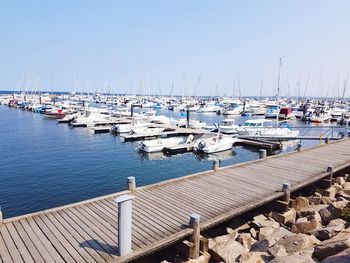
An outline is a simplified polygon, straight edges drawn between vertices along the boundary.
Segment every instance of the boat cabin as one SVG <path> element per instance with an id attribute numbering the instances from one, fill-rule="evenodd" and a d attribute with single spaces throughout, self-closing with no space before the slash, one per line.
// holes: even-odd
<path id="1" fill-rule="evenodd" d="M 273 122 L 271 120 L 259 119 L 255 119 L 251 120 L 248 120 L 244 122 L 243 127 L 248 128 L 256 128 L 271 127 Z"/>
<path id="2" fill-rule="evenodd" d="M 292 108 L 288 107 L 284 107 L 280 109 L 279 114 L 279 118 L 282 119 L 290 119 L 295 118 L 295 114 L 293 112 Z"/>

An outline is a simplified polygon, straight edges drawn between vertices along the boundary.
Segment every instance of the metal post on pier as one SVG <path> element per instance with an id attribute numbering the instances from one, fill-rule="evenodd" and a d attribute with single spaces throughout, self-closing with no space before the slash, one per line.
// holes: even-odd
<path id="1" fill-rule="evenodd" d="M 302 151 L 302 143 L 298 143 L 297 147 L 297 151 L 300 152 Z"/>
<path id="2" fill-rule="evenodd" d="M 332 133 L 331 131 L 332 137 L 333 140 L 334 138 L 334 127 L 332 127 L 331 129 Z"/>
<path id="3" fill-rule="evenodd" d="M 116 204 L 117 202 L 118 210 L 118 246 L 119 256 L 123 256 L 128 254 L 131 253 L 132 249 L 132 201 L 135 197 L 131 195 L 124 195 L 115 199 Z"/>
<path id="4" fill-rule="evenodd" d="M 283 201 L 286 202 L 288 205 L 290 201 L 290 192 L 291 194 L 290 188 L 290 184 L 288 183 L 283 183 L 282 188 L 283 194 L 284 192 Z"/>
<path id="5" fill-rule="evenodd" d="M 215 171 L 219 169 L 220 167 L 220 160 L 214 160 L 213 163 L 212 169 Z"/>
<path id="6" fill-rule="evenodd" d="M 328 136 L 327 138 L 326 136 L 325 143 L 328 144 L 329 144 L 329 140 L 330 141 Z"/>
<path id="7" fill-rule="evenodd" d="M 136 182 L 135 177 L 127 177 L 127 189 L 132 193 L 136 192 Z"/>
<path id="8" fill-rule="evenodd" d="M 189 127 L 190 113 L 189 108 L 187 108 L 186 111 L 186 128 L 190 128 Z"/>
<path id="9" fill-rule="evenodd" d="M 260 159 L 265 159 L 267 156 L 267 151 L 264 149 L 260 149 L 259 156 Z"/>
<path id="10" fill-rule="evenodd" d="M 193 229 L 193 232 L 191 236 L 191 241 L 194 245 L 193 253 L 192 257 L 193 259 L 197 259 L 199 257 L 200 243 L 200 215 L 196 214 L 191 214 L 190 217 L 189 227 Z"/>
<path id="11" fill-rule="evenodd" d="M 329 172 L 330 173 L 329 178 L 330 183 L 329 187 L 331 187 L 333 183 L 332 181 L 333 181 L 334 166 L 328 166 L 327 168 L 327 172 Z"/>

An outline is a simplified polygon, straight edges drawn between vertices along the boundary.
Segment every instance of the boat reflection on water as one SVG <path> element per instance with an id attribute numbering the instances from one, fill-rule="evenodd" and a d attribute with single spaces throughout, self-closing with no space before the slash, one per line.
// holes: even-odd
<path id="1" fill-rule="evenodd" d="M 220 160 L 220 161 L 229 159 L 235 156 L 236 156 L 236 152 L 231 149 L 229 150 L 228 150 L 220 152 L 208 154 L 202 153 L 196 155 L 196 158 L 200 160 L 209 161 Z"/>
<path id="2" fill-rule="evenodd" d="M 272 155 L 281 154 L 279 153 L 286 152 L 295 151 L 300 140 L 290 140 L 286 141 L 281 141 L 281 145 L 282 145 L 281 149 L 277 150 L 273 152 L 272 151 Z"/>
<path id="3" fill-rule="evenodd" d="M 162 160 L 168 157 L 162 152 L 156 152 L 150 153 L 139 151 L 138 154 L 139 155 L 141 159 L 152 160 Z"/>

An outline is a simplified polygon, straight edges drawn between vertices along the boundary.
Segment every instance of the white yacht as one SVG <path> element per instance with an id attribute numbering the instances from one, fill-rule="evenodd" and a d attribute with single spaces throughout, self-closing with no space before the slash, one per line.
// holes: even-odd
<path id="1" fill-rule="evenodd" d="M 274 126 L 272 121 L 271 120 L 259 119 L 255 119 L 251 120 L 247 120 L 238 130 L 238 132 L 239 136 L 260 137 L 267 137 L 272 139 L 275 138 L 275 139 L 282 138 L 290 138 L 295 137 L 299 135 L 299 131 L 293 130 L 289 127 L 283 126 Z"/>
<path id="2" fill-rule="evenodd" d="M 146 152 L 149 153 L 155 152 L 159 152 L 168 147 L 171 147 L 176 146 L 182 144 L 189 144 L 193 142 L 194 137 L 191 133 L 191 135 L 189 135 L 186 141 L 182 138 L 175 137 L 173 138 L 167 138 L 161 139 L 161 138 L 153 140 L 148 140 L 140 142 L 138 149 L 140 151 Z"/>
<path id="3" fill-rule="evenodd" d="M 239 131 L 237 129 L 241 126 L 236 125 L 235 123 L 235 119 L 225 119 L 223 120 L 222 120 L 221 124 L 215 124 L 211 126 L 207 126 L 203 127 L 204 129 L 212 131 L 219 131 L 225 134 L 235 134 Z"/>
<path id="4" fill-rule="evenodd" d="M 211 136 L 206 138 L 202 138 L 197 140 L 194 145 L 194 151 L 198 153 L 200 153 L 200 152 L 209 154 L 224 151 L 226 151 L 232 148 L 232 147 L 239 139 L 231 137 L 227 137 L 221 134 L 217 134 L 219 135 Z"/>

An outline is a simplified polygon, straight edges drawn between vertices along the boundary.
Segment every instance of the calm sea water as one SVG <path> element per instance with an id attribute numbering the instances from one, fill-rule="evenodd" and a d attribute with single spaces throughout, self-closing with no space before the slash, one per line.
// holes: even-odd
<path id="1" fill-rule="evenodd" d="M 118 137 L 107 134 L 93 134 L 86 128 L 71 129 L 67 124 L 57 124 L 55 120 L 46 118 L 42 115 L 10 108 L 0 105 L 0 203 L 5 218 L 11 217 L 83 200 L 119 191 L 124 190 L 126 185 L 126 177 L 135 175 L 138 186 L 145 185 L 206 170 L 211 169 L 213 156 L 197 157 L 191 153 L 176 155 L 167 157 L 162 154 L 141 155 L 135 150 L 137 143 L 123 143 Z M 259 158 L 257 150 L 234 147 L 232 151 L 224 152 L 219 155 L 223 166 L 247 161 Z M 220 122 L 222 117 L 214 114 L 210 115 L 202 115 L 192 114 L 192 116 L 210 123 Z M 166 111 L 158 113 L 179 117 L 180 114 Z M 243 123 L 248 117 L 237 117 L 237 123 Z"/>

